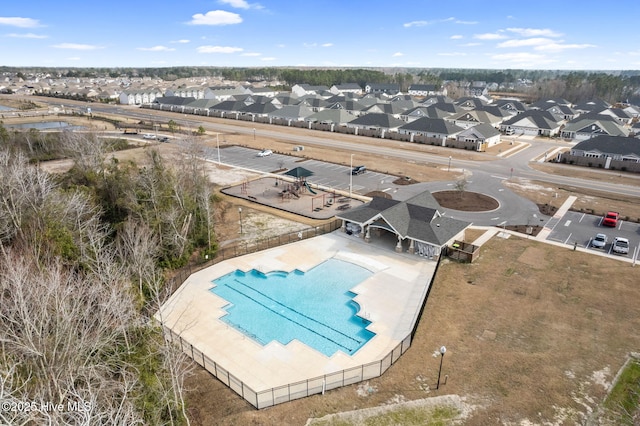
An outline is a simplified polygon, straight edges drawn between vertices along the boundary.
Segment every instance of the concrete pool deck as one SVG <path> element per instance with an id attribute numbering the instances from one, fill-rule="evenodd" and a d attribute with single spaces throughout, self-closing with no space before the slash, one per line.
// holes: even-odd
<path id="1" fill-rule="evenodd" d="M 224 261 L 191 275 L 161 308 L 156 317 L 163 325 L 254 391 L 259 392 L 379 361 L 393 351 L 412 331 L 436 267 L 436 262 L 414 255 L 395 253 L 391 247 L 364 242 L 361 238 L 336 231 L 335 232 Z M 377 334 L 352 356 L 339 351 L 330 358 L 295 340 L 285 346 L 275 341 L 263 346 L 219 319 L 226 313 L 224 307 L 228 302 L 211 292 L 213 280 L 237 269 L 245 271 L 255 269 L 265 272 L 276 270 L 289 272 L 295 269 L 305 271 L 332 257 L 359 265 L 372 271 L 373 275 L 352 289 L 357 295 L 354 299 L 360 306 L 359 315 L 372 322 L 367 329 Z"/>

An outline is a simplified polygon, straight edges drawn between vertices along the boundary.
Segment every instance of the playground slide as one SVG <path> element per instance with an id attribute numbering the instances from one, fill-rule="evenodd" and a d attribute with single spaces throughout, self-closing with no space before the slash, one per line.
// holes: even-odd
<path id="1" fill-rule="evenodd" d="M 306 187 L 309 191 L 309 192 L 313 194 L 317 194 L 317 192 L 312 189 L 308 183 L 308 182 L 304 181 L 306 182 L 304 183 Z"/>

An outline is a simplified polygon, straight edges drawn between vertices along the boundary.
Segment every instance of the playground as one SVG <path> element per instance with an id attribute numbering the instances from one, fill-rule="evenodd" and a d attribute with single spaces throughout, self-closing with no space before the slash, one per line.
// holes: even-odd
<path id="1" fill-rule="evenodd" d="M 323 190 L 312 184 L 309 184 L 303 176 L 286 177 L 265 177 L 254 180 L 247 180 L 240 184 L 223 189 L 222 193 L 307 217 L 314 219 L 330 219 L 338 213 L 362 205 L 365 201 L 348 196 L 341 192 Z"/>

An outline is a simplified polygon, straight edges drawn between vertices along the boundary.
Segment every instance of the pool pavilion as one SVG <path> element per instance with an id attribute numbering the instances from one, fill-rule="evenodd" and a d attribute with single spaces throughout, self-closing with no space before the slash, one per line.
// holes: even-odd
<path id="1" fill-rule="evenodd" d="M 342 220 L 342 230 L 347 233 L 363 237 L 366 242 L 370 242 L 372 238 L 383 239 L 388 238 L 390 234 L 395 237 L 395 251 L 400 252 L 407 252 L 411 254 L 418 254 L 430 259 L 437 258 L 445 247 L 457 240 L 463 240 L 465 230 L 471 223 L 447 217 L 440 213 L 440 205 L 429 191 L 425 191 L 405 201 L 401 201 L 379 197 L 375 197 L 367 204 L 339 214 L 335 216 Z"/>

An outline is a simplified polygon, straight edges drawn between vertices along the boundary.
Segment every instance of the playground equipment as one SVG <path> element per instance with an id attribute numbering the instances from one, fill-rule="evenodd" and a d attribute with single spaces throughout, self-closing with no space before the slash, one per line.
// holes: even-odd
<path id="1" fill-rule="evenodd" d="M 312 189 L 307 181 L 304 181 L 305 188 L 306 187 L 309 191 L 310 193 L 315 195 L 316 194 L 318 193 Z"/>

